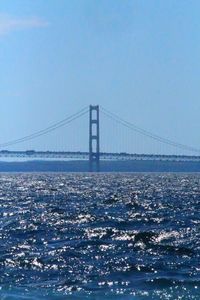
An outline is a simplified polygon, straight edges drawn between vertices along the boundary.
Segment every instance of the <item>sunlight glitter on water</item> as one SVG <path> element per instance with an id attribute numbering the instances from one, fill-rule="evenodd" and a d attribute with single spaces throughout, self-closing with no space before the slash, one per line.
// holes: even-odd
<path id="1" fill-rule="evenodd" d="M 199 263 L 200 237 L 199 229 L 200 203 L 200 175 L 196 174 L 54 174 L 20 174 L 14 175 L 6 174 L 0 176 L 0 235 L 1 299 L 56 299 L 67 299 L 113 299 L 167 299 L 199 299 L 200 277 Z"/>

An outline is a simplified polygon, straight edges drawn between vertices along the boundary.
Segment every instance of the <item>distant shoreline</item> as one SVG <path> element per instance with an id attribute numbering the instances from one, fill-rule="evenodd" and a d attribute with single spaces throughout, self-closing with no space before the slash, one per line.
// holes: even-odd
<path id="1" fill-rule="evenodd" d="M 101 161 L 100 166 L 100 172 L 200 172 L 200 162 L 192 162 L 162 161 L 138 161 Z M 0 161 L 0 172 L 89 172 L 89 165 L 88 161 L 84 161 L 80 160 L 81 161 L 33 161 L 11 162 L 6 162 Z"/>

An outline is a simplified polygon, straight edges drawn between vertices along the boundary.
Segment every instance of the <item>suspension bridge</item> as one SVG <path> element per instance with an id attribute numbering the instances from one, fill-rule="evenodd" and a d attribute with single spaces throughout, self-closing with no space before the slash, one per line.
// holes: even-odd
<path id="1" fill-rule="evenodd" d="M 176 142 L 162 137 L 147 131 L 131 123 L 124 120 L 118 116 L 98 105 L 91 105 L 88 107 L 84 108 L 78 112 L 46 128 L 20 138 L 16 139 L 0 144 L 0 158 L 12 158 L 35 159 L 39 159 L 82 160 L 89 160 L 89 167 L 91 171 L 98 171 L 100 168 L 100 160 L 119 161 L 135 160 L 166 161 L 180 161 L 184 162 L 188 161 L 195 162 L 200 162 L 200 150 L 193 147 Z M 100 120 L 100 114 L 103 115 L 113 122 L 116 123 L 132 132 L 136 133 L 137 135 L 145 137 L 157 143 L 169 146 L 175 149 L 179 149 L 183 153 L 188 152 L 192 154 L 157 154 L 153 153 L 153 154 L 122 151 L 118 152 L 102 151 Z M 57 130 L 62 127 L 66 128 L 70 124 L 76 120 L 81 118 L 83 116 L 89 116 L 88 145 L 88 151 L 66 151 L 53 151 L 45 150 L 47 151 L 27 150 L 8 150 L 9 147 L 13 147 L 19 144 L 39 138 Z"/>

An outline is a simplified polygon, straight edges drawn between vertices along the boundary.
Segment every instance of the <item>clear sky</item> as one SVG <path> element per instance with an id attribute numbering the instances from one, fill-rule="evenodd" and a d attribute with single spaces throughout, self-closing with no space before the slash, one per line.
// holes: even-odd
<path id="1" fill-rule="evenodd" d="M 129 121 L 141 127 L 164 137 L 189 145 L 200 148 L 200 0 L 192 0 L 72 0 L 0 0 L 0 113 L 0 143 L 15 139 L 43 128 L 73 113 L 90 104 L 99 104 Z M 77 148 L 82 148 L 83 140 L 87 140 L 88 123 L 86 119 L 81 126 L 76 126 L 68 133 L 63 138 L 64 147 L 68 147 L 65 142 L 76 137 L 78 128 L 81 135 L 76 141 Z M 56 141 L 51 137 L 37 140 L 32 144 L 20 144 L 17 149 L 26 149 L 30 147 L 54 149 Z M 117 133 L 110 132 L 107 138 L 114 144 Z M 152 150 L 148 144 L 144 147 L 147 152 Z M 106 129 L 102 124 L 102 131 Z M 44 140 L 45 146 L 41 146 Z"/>

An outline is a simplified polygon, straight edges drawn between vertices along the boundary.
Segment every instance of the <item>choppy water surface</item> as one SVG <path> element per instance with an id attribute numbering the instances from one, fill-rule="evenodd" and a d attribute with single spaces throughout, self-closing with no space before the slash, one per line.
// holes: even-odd
<path id="1" fill-rule="evenodd" d="M 152 174 L 5 174 L 0 176 L 0 299 L 129 299 L 200 299 L 200 175 Z"/>

